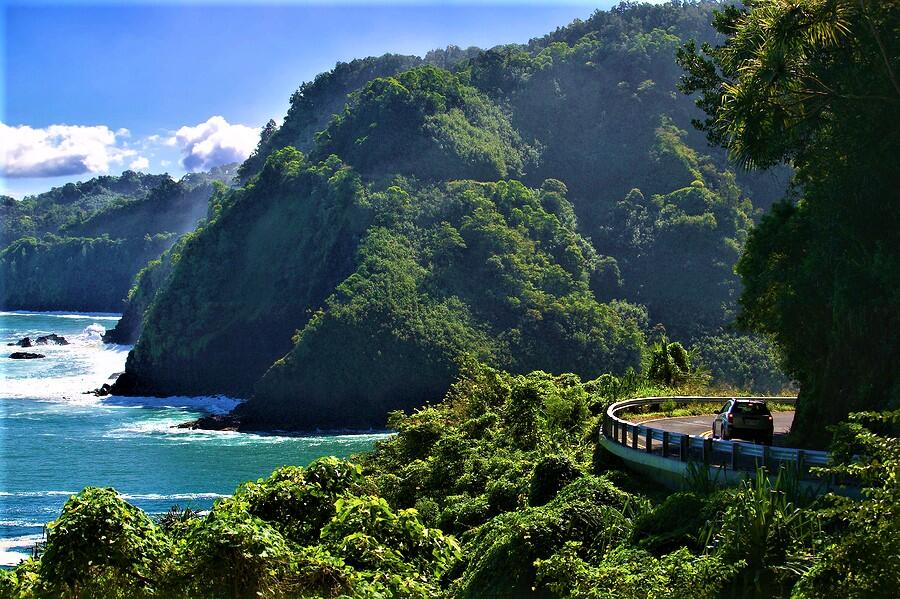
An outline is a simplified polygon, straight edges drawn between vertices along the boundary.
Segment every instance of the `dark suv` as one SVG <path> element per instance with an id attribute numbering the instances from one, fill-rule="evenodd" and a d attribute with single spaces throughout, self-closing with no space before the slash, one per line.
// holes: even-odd
<path id="1" fill-rule="evenodd" d="M 731 398 L 720 410 L 712 424 L 712 434 L 713 438 L 729 439 L 738 438 L 756 441 L 771 445 L 774 431 L 773 418 L 767 406 L 764 401 L 739 399 Z"/>

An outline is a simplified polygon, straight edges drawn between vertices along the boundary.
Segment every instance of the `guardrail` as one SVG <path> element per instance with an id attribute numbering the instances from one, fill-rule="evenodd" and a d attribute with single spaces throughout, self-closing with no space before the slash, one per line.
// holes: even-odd
<path id="1" fill-rule="evenodd" d="M 689 463 L 707 466 L 712 476 L 733 480 L 743 477 L 745 472 L 764 467 L 773 472 L 783 465 L 790 465 L 802 480 L 830 486 L 836 481 L 821 481 L 810 472 L 810 467 L 827 465 L 829 458 L 828 452 L 760 445 L 739 441 L 714 439 L 662 430 L 649 425 L 630 422 L 620 417 L 621 413 L 641 407 L 653 408 L 667 402 L 679 404 L 710 403 L 719 406 L 730 398 L 724 397 L 677 396 L 640 398 L 617 402 L 609 407 L 604 417 L 601 432 L 601 443 L 609 450 L 637 469 L 645 471 L 671 486 L 682 486 Z M 743 398 L 790 404 L 797 402 L 795 397 L 749 397 Z"/>

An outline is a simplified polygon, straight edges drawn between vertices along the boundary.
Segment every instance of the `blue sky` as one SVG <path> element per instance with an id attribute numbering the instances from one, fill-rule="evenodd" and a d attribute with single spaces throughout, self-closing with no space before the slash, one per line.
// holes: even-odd
<path id="1" fill-rule="evenodd" d="M 258 128 L 270 118 L 282 118 L 290 95 L 300 83 L 332 68 L 335 62 L 388 52 L 422 55 L 430 49 L 447 45 L 491 47 L 497 44 L 526 41 L 612 4 L 609 0 L 595 3 L 392 4 L 303 3 L 259 4 L 179 4 L 133 5 L 105 3 L 87 5 L 69 2 L 55 4 L 7 3 L 3 4 L 3 75 L 0 161 L 4 161 L 0 191 L 17 197 L 106 172 L 116 174 L 130 166 L 148 172 L 184 173 L 184 161 L 199 168 L 246 153 L 255 143 Z"/>

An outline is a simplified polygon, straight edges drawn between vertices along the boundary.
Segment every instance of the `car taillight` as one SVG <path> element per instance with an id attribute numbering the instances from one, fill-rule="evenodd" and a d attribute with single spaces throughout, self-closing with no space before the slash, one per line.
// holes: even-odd
<path id="1" fill-rule="evenodd" d="M 729 413 L 727 416 L 727 420 L 729 424 L 733 423 L 733 414 Z"/>
<path id="2" fill-rule="evenodd" d="M 770 422 L 773 420 L 773 419 L 772 415 L 768 415 L 767 417 Z"/>

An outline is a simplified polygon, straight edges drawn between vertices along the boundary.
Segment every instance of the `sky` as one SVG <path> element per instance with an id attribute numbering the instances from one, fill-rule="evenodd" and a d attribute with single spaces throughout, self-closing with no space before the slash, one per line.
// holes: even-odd
<path id="1" fill-rule="evenodd" d="M 291 94 L 303 82 L 331 69 L 336 62 L 389 52 L 420 55 L 446 45 L 487 47 L 507 43 L 522 43 L 614 3 L 610 0 L 595 1 L 458 3 L 282 2 L 278 4 L 219 2 L 137 4 L 96 0 L 88 4 L 62 0 L 54 4 L 0 0 L 3 51 L 0 57 L 0 193 L 19 198 L 73 181 L 130 169 L 176 176 L 245 158 L 257 144 L 260 127 L 271 118 L 281 122 Z"/>

